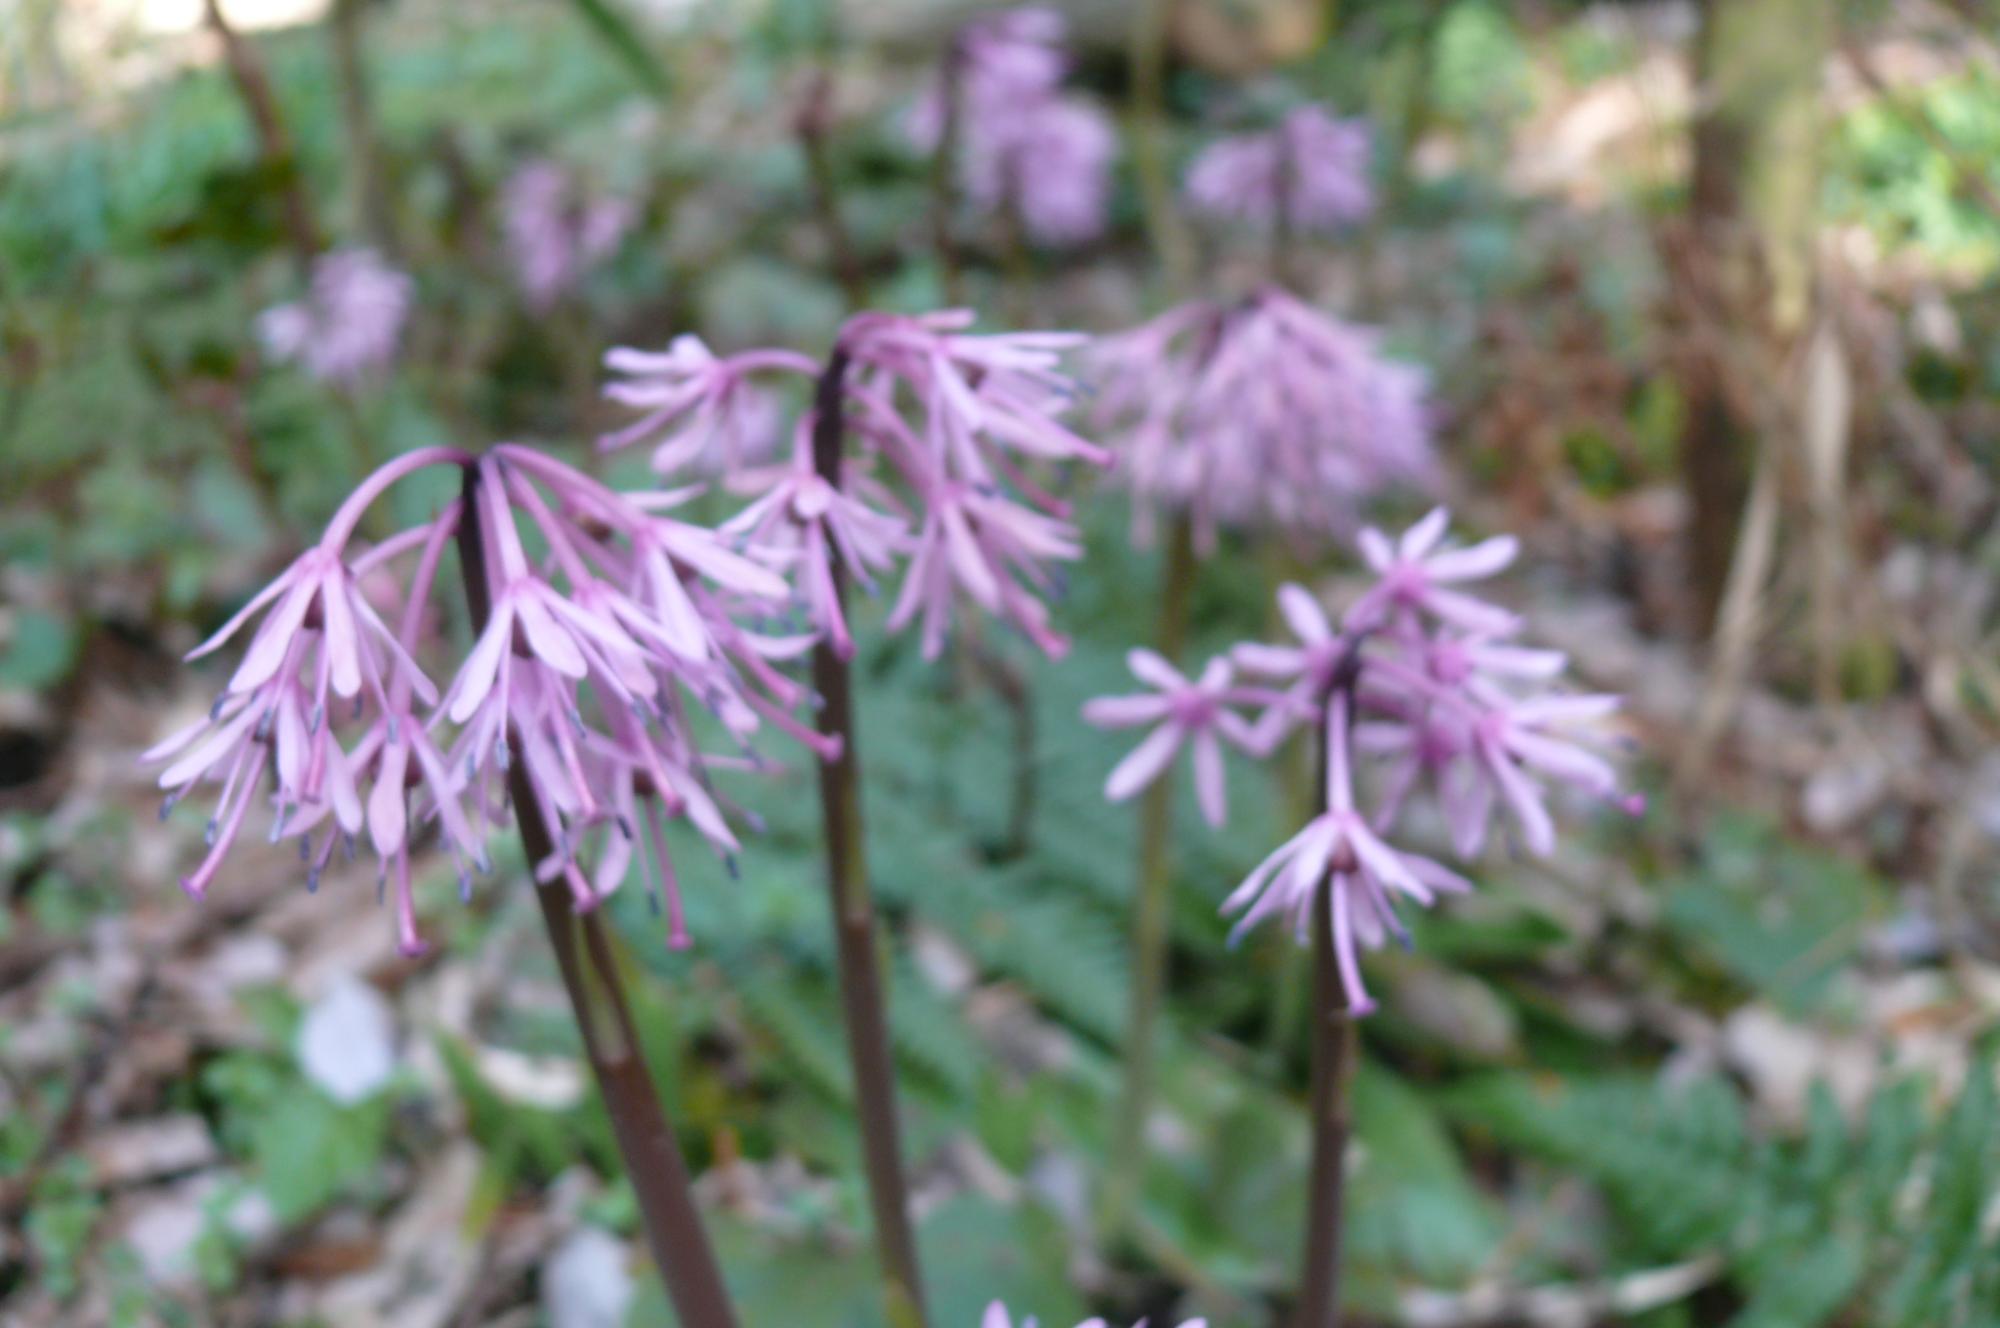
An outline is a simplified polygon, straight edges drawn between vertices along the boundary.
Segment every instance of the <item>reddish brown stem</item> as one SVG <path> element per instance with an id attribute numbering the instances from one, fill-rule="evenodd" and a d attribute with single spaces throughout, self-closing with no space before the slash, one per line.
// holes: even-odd
<path id="1" fill-rule="evenodd" d="M 607 929 L 598 911 L 578 912 L 560 881 L 534 887 L 553 949 L 615 1137 L 640 1208 L 651 1250 L 680 1323 L 691 1328 L 735 1328 L 737 1319 L 692 1192 L 687 1166 L 643 1054 Z M 458 546 L 467 599 L 475 631 L 483 629 L 491 610 L 476 497 L 479 462 L 466 465 Z M 518 735 L 510 731 L 509 793 L 529 867 L 554 853 L 554 842 L 519 751 Z"/>
<path id="2" fill-rule="evenodd" d="M 226 63 L 254 127 L 261 164 L 279 185 L 286 231 L 302 273 L 308 270 L 322 247 L 319 230 L 303 187 L 299 163 L 262 62 L 253 45 L 236 32 L 223 13 L 218 0 L 205 0 L 206 21 L 223 44 Z"/>
<path id="3" fill-rule="evenodd" d="M 884 990 L 865 850 L 849 663 L 822 637 L 812 654 L 812 677 L 819 696 L 818 732 L 841 740 L 838 758 L 820 765 L 820 785 L 843 1014 L 847 1033 L 875 1236 L 884 1279 L 886 1319 L 891 1328 L 921 1328 L 925 1321 L 919 1261 L 908 1209 Z M 836 346 L 817 386 L 813 440 L 814 465 L 819 476 L 838 489 L 843 471 L 845 350 Z M 844 606 L 847 577 L 836 548 L 829 553 L 834 596 Z"/>

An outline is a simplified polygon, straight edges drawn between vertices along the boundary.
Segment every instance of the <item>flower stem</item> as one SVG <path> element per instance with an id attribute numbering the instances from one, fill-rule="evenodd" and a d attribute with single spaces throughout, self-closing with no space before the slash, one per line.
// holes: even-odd
<path id="1" fill-rule="evenodd" d="M 537 898 L 593 1071 L 640 1208 L 651 1250 L 681 1324 L 735 1328 L 737 1319 L 693 1196 L 686 1164 L 642 1052 L 606 927 L 599 912 L 577 912 L 561 882 L 535 886 Z M 483 629 L 492 608 L 480 526 L 479 462 L 467 462 L 458 539 L 461 567 L 475 632 Z M 509 791 L 528 863 L 544 861 L 553 851 L 553 840 L 518 749 L 518 736 L 510 733 L 509 741 L 518 751 L 509 768 Z"/>
<path id="2" fill-rule="evenodd" d="M 1159 1012 L 1164 991 L 1170 897 L 1170 848 L 1173 802 L 1171 781 L 1161 777 L 1146 790 L 1140 808 L 1139 861 L 1133 920 L 1133 972 L 1125 1042 L 1124 1081 L 1112 1162 L 1100 1210 L 1100 1223 L 1107 1237 L 1120 1234 L 1144 1185 L 1146 1122 L 1150 1111 Z M 1160 654 L 1174 661 L 1185 645 L 1194 572 L 1192 522 L 1186 512 L 1174 516 L 1167 536 L 1157 643 Z"/>
<path id="3" fill-rule="evenodd" d="M 1186 286 L 1196 264 L 1192 242 L 1176 208 L 1163 145 L 1163 98 L 1169 13 L 1174 0 L 1143 0 L 1135 7 L 1130 50 L 1130 98 L 1128 112 L 1131 139 L 1145 225 L 1168 288 L 1176 297 Z"/>
<path id="4" fill-rule="evenodd" d="M 817 730 L 842 742 L 837 759 L 820 763 L 820 786 L 843 1015 L 847 1034 L 877 1248 L 884 1280 L 885 1318 L 890 1328 L 922 1328 L 925 1322 L 921 1278 L 904 1177 L 883 982 L 864 843 L 850 668 L 824 639 L 812 651 L 812 677 L 819 699 Z M 844 441 L 844 380 L 849 361 L 844 349 L 836 345 L 816 388 L 813 451 L 816 473 L 837 489 L 841 483 Z M 834 595 L 844 608 L 847 576 L 836 546 L 830 553 Z"/>
<path id="5" fill-rule="evenodd" d="M 1339 976 L 1332 924 L 1332 874 L 1329 870 L 1315 894 L 1312 923 L 1312 997 L 1310 1119 L 1311 1151 L 1308 1219 L 1302 1258 L 1302 1277 L 1293 1328 L 1339 1328 L 1339 1289 L 1344 1210 L 1345 1159 L 1351 1130 L 1350 1081 L 1357 1054 L 1357 1032 Z M 1317 806 L 1326 806 L 1328 755 L 1324 745 L 1332 739 L 1332 725 L 1321 722 Z M 1336 685 L 1352 689 L 1358 670 L 1349 665 Z"/>
<path id="6" fill-rule="evenodd" d="M 957 306 L 963 295 L 962 273 L 952 227 L 958 203 L 956 180 L 963 108 L 959 85 L 965 65 L 963 33 L 953 36 L 939 69 L 940 132 L 930 165 L 930 223 L 934 253 L 939 269 L 940 286 L 946 306 Z"/>
<path id="7" fill-rule="evenodd" d="M 807 170 L 812 202 L 850 313 L 862 311 L 867 305 L 867 285 L 855 246 L 839 207 L 836 180 L 827 141 L 834 111 L 832 82 L 830 72 L 824 66 L 814 72 L 796 116 L 795 126 Z"/>

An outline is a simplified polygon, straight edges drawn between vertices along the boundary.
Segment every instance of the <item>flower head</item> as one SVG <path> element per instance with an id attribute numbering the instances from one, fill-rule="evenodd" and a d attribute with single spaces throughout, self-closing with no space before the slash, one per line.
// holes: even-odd
<path id="1" fill-rule="evenodd" d="M 151 750 L 170 807 L 204 780 L 222 784 L 206 858 L 184 885 L 203 894 L 269 776 L 272 839 L 296 838 L 313 888 L 337 844 L 352 849 L 365 830 L 385 893 L 393 878 L 401 948 L 421 952 L 412 887 L 412 855 L 429 825 L 458 866 L 464 891 L 491 864 L 485 841 L 510 807 L 532 800 L 554 839 L 554 852 L 533 866 L 538 881 L 559 882 L 586 908 L 620 885 L 642 844 L 649 888 L 667 893 L 675 943 L 683 943 L 676 882 L 660 826 L 681 817 L 725 856 L 738 846 L 687 718 L 690 701 L 709 711 L 744 750 L 724 763 L 757 764 L 748 740 L 766 722 L 827 757 L 839 748 L 791 718 L 805 691 L 771 667 L 803 646 L 745 631 L 735 616 L 761 616 L 790 590 L 765 559 L 735 551 L 713 532 L 668 517 L 678 495 L 623 495 L 532 449 L 501 444 L 480 458 L 440 447 L 404 455 L 372 475 L 336 513 L 322 539 L 195 654 L 214 650 L 261 616 L 242 659 L 208 719 Z M 441 694 L 418 665 L 439 615 L 438 566 L 454 540 L 474 580 L 487 620 Z M 367 508 L 402 476 L 439 464 L 466 470 L 466 492 L 429 522 L 357 552 L 353 535 Z M 385 578 L 397 611 L 392 629 L 359 585 Z M 530 557 L 522 527 L 532 527 L 546 557 Z M 585 871 L 578 854 L 594 842 L 594 870 Z"/>
<path id="2" fill-rule="evenodd" d="M 1108 208 L 1111 168 L 1117 155 L 1118 137 L 1112 119 L 1093 102 L 1059 93 L 1069 62 L 1062 48 L 1066 26 L 1062 14 L 1047 8 L 1020 8 L 977 19 L 961 31 L 939 87 L 918 101 L 906 127 L 913 147 L 934 152 L 946 132 L 947 97 L 955 98 L 956 167 L 967 201 L 982 214 L 1012 213 L 1030 240 L 1058 247 L 1085 242 L 1103 232 Z"/>
<path id="3" fill-rule="evenodd" d="M 1228 666 L 1270 682 L 1274 689 L 1231 687 L 1219 671 L 1193 684 L 1137 651 L 1133 665 L 1161 694 L 1094 701 L 1085 717 L 1106 725 L 1161 725 L 1114 773 L 1109 794 L 1121 797 L 1158 773 L 1222 695 L 1263 712 L 1252 721 L 1234 713 L 1222 733 L 1251 756 L 1267 755 L 1302 724 L 1322 737 L 1327 803 L 1308 824 L 1269 855 L 1228 898 L 1223 910 L 1240 914 L 1235 935 L 1275 915 L 1308 940 L 1323 887 L 1329 939 L 1352 1010 L 1373 1008 L 1360 974 L 1359 954 L 1391 937 L 1409 940 L 1397 909 L 1468 889 L 1469 882 L 1437 861 L 1394 845 L 1412 799 L 1434 794 L 1456 855 L 1470 860 L 1484 848 L 1496 808 L 1511 816 L 1528 851 L 1547 855 L 1557 842 L 1548 791 L 1557 784 L 1636 813 L 1644 802 L 1620 792 L 1618 775 L 1603 753 L 1603 723 L 1617 708 L 1617 698 L 1555 690 L 1568 662 L 1562 654 L 1519 643 L 1520 616 L 1450 587 L 1496 573 L 1516 554 L 1513 540 L 1501 537 L 1459 547 L 1447 543 L 1448 515 L 1440 508 L 1395 539 L 1369 529 L 1361 539 L 1375 581 L 1336 619 L 1303 586 L 1282 586 L 1277 602 L 1295 640 L 1287 644 L 1243 643 L 1231 649 Z M 1367 766 L 1370 810 L 1362 810 L 1355 763 Z"/>
<path id="4" fill-rule="evenodd" d="M 413 291 L 410 277 L 388 266 L 371 248 L 329 251 L 314 261 L 306 298 L 266 310 L 257 321 L 258 333 L 268 353 L 278 360 L 296 361 L 315 379 L 351 386 L 392 362 Z"/>
<path id="5" fill-rule="evenodd" d="M 1068 333 L 973 334 L 970 311 L 955 310 L 915 316 L 869 312 L 844 324 L 828 369 L 787 351 L 753 351 L 719 359 L 692 337 L 678 338 L 663 355 L 615 349 L 607 362 L 633 376 L 606 393 L 650 413 L 602 442 L 611 448 L 663 433 L 654 467 L 668 470 L 710 450 L 731 431 L 731 405 L 775 374 L 821 378 L 813 409 L 798 421 L 788 466 L 734 471 L 731 483 L 764 491 L 728 528 L 731 534 L 769 540 L 768 552 L 801 578 L 794 598 L 840 653 L 852 646 L 831 573 L 833 555 L 865 588 L 906 554 L 910 560 L 888 622 L 892 631 L 919 622 L 926 657 L 941 652 L 958 602 L 968 600 L 1018 629 L 1051 655 L 1067 644 L 1050 626 L 1044 598 L 1060 587 L 1051 565 L 1080 557 L 1081 545 L 1064 505 L 1037 481 L 1053 467 L 1106 463 L 1109 455 L 1062 422 L 1076 394 L 1060 360 L 1081 339 Z M 811 438 L 829 401 L 839 412 L 839 483 L 820 473 Z"/>
<path id="6" fill-rule="evenodd" d="M 1228 707 L 1256 696 L 1233 687 L 1232 668 L 1227 658 L 1212 659 L 1191 682 L 1155 651 L 1134 648 L 1128 655 L 1128 665 L 1135 676 L 1156 690 L 1150 693 L 1096 698 L 1084 704 L 1084 721 L 1104 729 L 1155 725 L 1149 736 L 1111 771 L 1104 793 L 1110 801 L 1123 801 L 1159 777 L 1183 746 L 1191 748 L 1194 781 L 1201 810 L 1210 825 L 1219 826 L 1227 819 L 1226 786 L 1221 744 L 1224 740 L 1241 749 L 1254 750 L 1254 740 L 1247 720 Z"/>
<path id="7" fill-rule="evenodd" d="M 586 197 L 575 178 L 564 167 L 548 159 L 534 159 L 518 168 L 502 190 L 501 208 L 504 236 L 517 281 L 531 307 L 543 311 L 575 287 L 587 272 L 615 251 L 636 219 L 636 210 L 628 200 L 608 196 Z"/>
<path id="8" fill-rule="evenodd" d="M 1366 119 L 1339 119 L 1318 105 L 1308 104 L 1289 112 L 1272 130 L 1219 140 L 1199 154 L 1190 166 L 1185 185 L 1187 201 L 1196 214 L 1270 230 L 1281 215 L 1293 231 L 1328 231 L 1366 219 L 1375 206 L 1370 176 L 1372 136 Z"/>
<path id="9" fill-rule="evenodd" d="M 1337 691 L 1328 705 L 1326 746 L 1328 805 L 1309 824 L 1265 859 L 1223 903 L 1224 913 L 1242 913 L 1232 939 L 1271 915 L 1286 919 L 1302 943 L 1310 938 L 1316 895 L 1323 888 L 1330 892 L 1328 916 L 1334 951 L 1350 1010 L 1359 1015 L 1375 1007 L 1361 980 L 1357 947 L 1379 948 L 1390 934 L 1407 941 L 1409 935 L 1395 908 L 1398 897 L 1429 907 L 1438 893 L 1469 892 L 1470 882 L 1433 860 L 1397 850 L 1382 839 L 1356 807 L 1349 760 L 1350 698 Z"/>
<path id="10" fill-rule="evenodd" d="M 1397 485 L 1428 487 L 1435 477 L 1423 373 L 1380 356 L 1377 333 L 1332 319 L 1273 286 L 1232 305 L 1199 302 L 1175 308 L 1134 330 L 1098 343 L 1089 360 L 1097 391 L 1094 418 L 1120 457 L 1119 476 L 1135 492 L 1135 519 L 1143 533 L 1159 506 L 1188 513 L 1205 540 L 1221 525 L 1279 530 L 1314 540 L 1353 524 L 1360 501 Z"/>

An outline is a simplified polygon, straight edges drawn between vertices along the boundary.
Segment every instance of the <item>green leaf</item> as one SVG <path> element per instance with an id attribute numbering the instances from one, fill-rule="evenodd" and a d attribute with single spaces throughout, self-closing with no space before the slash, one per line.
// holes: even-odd
<path id="1" fill-rule="evenodd" d="M 625 66 L 642 88 L 656 96 L 664 96 L 670 86 L 666 71 L 622 11 L 609 0 L 571 0 L 572 5 L 583 20 Z"/>
<path id="2" fill-rule="evenodd" d="M 351 1106 L 339 1105 L 320 1093 L 302 1090 L 288 1095 L 281 1109 L 268 1112 L 254 1126 L 252 1138 L 253 1161 L 261 1187 L 281 1222 L 290 1223 L 304 1218 L 357 1185 L 375 1171 L 385 1145 L 391 1105 L 384 1099 L 374 1099 Z"/>
<path id="3" fill-rule="evenodd" d="M 75 659 L 79 642 L 77 632 L 72 624 L 57 615 L 36 609 L 21 609 L 13 612 L 6 646 L 0 650 L 0 686 L 37 691 L 53 686 L 67 675 Z"/>

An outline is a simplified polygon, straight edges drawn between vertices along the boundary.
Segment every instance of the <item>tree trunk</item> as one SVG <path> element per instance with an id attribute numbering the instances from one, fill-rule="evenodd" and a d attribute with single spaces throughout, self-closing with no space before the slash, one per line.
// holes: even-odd
<path id="1" fill-rule="evenodd" d="M 1804 329 L 1812 302 L 1822 67 L 1832 45 L 1832 0 L 1703 0 L 1699 38 L 1688 242 L 1676 279 L 1684 288 L 1696 350 L 1684 367 L 1683 479 L 1689 506 L 1687 557 L 1699 632 L 1713 628 L 1731 563 L 1758 441 L 1728 375 L 1773 375 L 1786 347 Z M 1719 348 L 1747 340 L 1774 352 L 1756 365 L 1734 364 Z"/>

